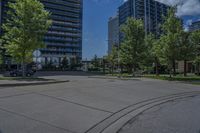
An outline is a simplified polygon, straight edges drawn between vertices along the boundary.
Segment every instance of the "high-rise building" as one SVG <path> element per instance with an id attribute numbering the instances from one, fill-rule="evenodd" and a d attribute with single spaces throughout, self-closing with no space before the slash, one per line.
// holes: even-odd
<path id="1" fill-rule="evenodd" d="M 119 19 L 118 15 L 114 17 L 110 17 L 108 23 L 108 54 L 111 53 L 113 45 L 114 46 L 118 46 L 119 44 Z"/>
<path id="2" fill-rule="evenodd" d="M 191 22 L 193 23 L 189 26 L 189 30 L 192 31 L 200 30 L 200 19 L 199 21 Z"/>
<path id="3" fill-rule="evenodd" d="M 48 62 L 51 60 L 54 64 L 59 63 L 64 58 L 62 57 L 67 57 L 69 61 L 70 59 L 71 58 L 75 58 L 79 60 L 82 58 L 82 11 L 83 1 L 81 0 L 41 0 L 45 7 L 45 9 L 52 13 L 51 18 L 53 20 L 53 24 L 49 31 L 45 37 L 44 40 L 46 44 L 47 47 L 45 49 L 41 49 L 43 59 L 43 62 Z"/>
<path id="4" fill-rule="evenodd" d="M 82 18 L 83 0 L 40 0 L 44 5 L 45 9 L 49 11 L 51 13 L 52 25 L 47 34 L 45 35 L 44 39 L 45 45 L 46 43 L 46 48 L 40 49 L 41 53 L 41 57 L 37 60 L 43 64 L 47 64 L 50 62 L 54 65 L 59 65 L 64 57 L 66 57 L 69 61 L 70 63 L 70 59 L 76 60 L 76 63 L 80 61 L 82 57 Z M 0 11 L 1 17 L 0 15 L 1 24 L 3 23 L 6 18 L 6 12 L 8 9 L 6 5 L 8 0 L 1 0 L 1 4 L 0 2 L 1 7 Z"/>
<path id="5" fill-rule="evenodd" d="M 162 24 L 163 20 L 163 16 L 166 16 L 167 12 L 167 11 L 169 8 L 170 7 L 166 5 L 161 3 L 154 0 L 128 0 L 119 7 L 119 25 L 121 25 L 125 23 L 128 17 L 132 17 L 137 19 L 141 19 L 144 21 L 145 33 L 147 34 L 151 32 L 158 36 L 159 36 L 160 32 L 160 24 Z"/>

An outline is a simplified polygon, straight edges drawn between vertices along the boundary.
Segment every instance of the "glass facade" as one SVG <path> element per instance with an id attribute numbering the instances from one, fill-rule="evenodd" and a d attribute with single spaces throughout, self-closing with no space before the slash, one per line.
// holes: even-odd
<path id="1" fill-rule="evenodd" d="M 154 0 L 129 0 L 119 7 L 119 25 L 121 25 L 125 23 L 128 17 L 132 17 L 138 19 L 142 19 L 144 22 L 145 30 L 146 34 L 150 33 L 150 32 L 155 34 L 159 36 L 160 32 L 160 25 L 163 21 L 163 15 L 166 16 L 167 12 L 167 11 L 169 8 L 170 7 L 166 5 L 161 3 Z"/>
<path id="2" fill-rule="evenodd" d="M 56 65 L 59 65 L 64 57 L 67 57 L 70 63 L 70 59 L 74 58 L 78 61 L 77 62 L 81 60 L 82 56 L 82 17 L 83 1 L 81 0 L 40 0 L 44 5 L 45 9 L 49 11 L 51 13 L 52 25 L 47 33 L 44 38 L 44 41 L 46 45 L 46 48 L 40 49 L 40 50 L 42 54 L 40 59 L 39 60 L 42 64 L 46 64 L 50 62 Z M 7 2 L 4 0 L 1 3 L 1 11 L 4 12 L 4 13 L 1 13 L 1 18 L 5 18 L 6 16 L 4 15 L 6 11 L 7 10 L 6 5 Z"/>
<path id="3" fill-rule="evenodd" d="M 189 31 L 193 31 L 200 30 L 200 20 L 198 21 L 192 22 L 192 23 L 189 27 Z"/>
<path id="4" fill-rule="evenodd" d="M 112 51 L 113 46 L 116 46 L 116 48 L 119 44 L 119 20 L 118 15 L 114 17 L 110 17 L 108 23 L 108 53 L 109 55 Z"/>
<path id="5" fill-rule="evenodd" d="M 42 54 L 41 63 L 44 64 L 48 63 L 49 61 L 53 63 L 54 64 L 60 64 L 63 58 L 66 56 L 70 63 L 70 58 L 75 58 L 80 61 L 82 57 L 82 11 L 83 5 L 82 0 L 40 0 L 44 5 L 46 10 L 47 10 L 51 13 L 52 25 L 48 32 L 44 38 L 45 43 L 47 48 L 41 49 Z"/>

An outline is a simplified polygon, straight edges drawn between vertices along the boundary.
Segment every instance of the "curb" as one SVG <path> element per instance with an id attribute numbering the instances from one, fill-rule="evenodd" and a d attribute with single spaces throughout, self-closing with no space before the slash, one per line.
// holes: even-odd
<path id="1" fill-rule="evenodd" d="M 91 76 L 87 77 L 89 78 L 93 78 L 100 79 L 107 79 L 120 80 L 140 80 L 143 78 L 141 77 L 127 78 L 125 77 L 109 77 L 111 76 L 105 77 Z"/>
<path id="2" fill-rule="evenodd" d="M 41 85 L 54 84 L 65 83 L 70 81 L 68 80 L 64 80 L 66 81 L 52 81 L 42 82 L 28 83 L 20 83 L 6 84 L 0 84 L 0 87 L 12 87 L 25 86 L 34 86 Z"/>

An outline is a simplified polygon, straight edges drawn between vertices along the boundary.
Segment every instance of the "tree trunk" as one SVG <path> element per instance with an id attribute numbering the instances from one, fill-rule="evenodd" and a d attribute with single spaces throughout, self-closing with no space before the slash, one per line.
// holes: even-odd
<path id="1" fill-rule="evenodd" d="M 184 75 L 186 78 L 187 74 L 187 60 L 184 60 Z"/>
<path id="2" fill-rule="evenodd" d="M 111 71 L 111 67 L 109 65 L 109 74 L 113 73 Z"/>
<path id="3" fill-rule="evenodd" d="M 170 73 L 170 78 L 172 78 L 172 71 L 170 67 L 169 75 Z"/>
<path id="4" fill-rule="evenodd" d="M 176 62 L 177 61 L 173 60 L 173 76 L 176 76 Z"/>
<path id="5" fill-rule="evenodd" d="M 156 76 L 159 76 L 159 65 L 158 60 L 159 59 L 155 58 L 156 66 Z"/>
<path id="6" fill-rule="evenodd" d="M 4 73 L 6 70 L 6 61 L 5 54 L 5 50 L 3 50 L 2 55 L 2 67 Z"/>
<path id="7" fill-rule="evenodd" d="M 25 65 L 23 61 L 22 60 L 21 66 L 22 64 L 22 77 L 25 77 Z"/>
<path id="8" fill-rule="evenodd" d="M 169 73 L 171 79 L 172 77 L 172 70 L 173 68 L 171 64 L 169 64 Z"/>
<path id="9" fill-rule="evenodd" d="M 25 62 L 25 57 L 23 57 L 21 65 L 23 66 L 21 66 L 22 68 L 22 77 L 26 77 L 26 71 L 25 73 L 26 69 Z"/>
<path id="10" fill-rule="evenodd" d="M 200 63 L 197 63 L 197 75 L 200 76 L 200 71 L 199 66 L 200 68 Z"/>
<path id="11" fill-rule="evenodd" d="M 123 72 L 123 66 L 122 65 L 120 66 L 121 70 L 121 75 Z"/>
<path id="12" fill-rule="evenodd" d="M 137 76 L 135 74 L 136 68 L 134 64 L 132 67 L 132 71 L 133 77 Z"/>
<path id="13" fill-rule="evenodd" d="M 103 72 L 105 75 L 106 71 L 105 73 L 105 66 L 106 68 L 105 63 L 104 61 L 103 64 Z"/>
<path id="14" fill-rule="evenodd" d="M 111 72 L 113 76 L 114 69 L 113 65 L 111 68 Z"/>
<path id="15" fill-rule="evenodd" d="M 127 67 L 127 70 L 129 74 L 132 74 L 132 66 L 130 65 L 125 66 Z"/>

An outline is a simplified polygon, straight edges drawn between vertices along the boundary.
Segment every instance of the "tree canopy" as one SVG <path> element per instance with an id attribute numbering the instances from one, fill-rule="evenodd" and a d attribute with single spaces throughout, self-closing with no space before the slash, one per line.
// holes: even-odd
<path id="1" fill-rule="evenodd" d="M 183 29 L 181 21 L 181 19 L 176 16 L 176 8 L 171 8 L 168 10 L 167 17 L 166 15 L 165 20 L 162 26 L 163 34 L 161 37 L 160 42 L 161 40 L 163 45 L 162 47 L 162 51 L 161 49 L 163 56 L 164 54 L 163 58 L 164 57 L 169 67 L 170 72 L 173 69 L 174 76 L 176 73 L 176 61 L 178 58 L 178 48 L 179 42 L 178 38 L 180 37 L 180 33 L 181 33 Z"/>
<path id="2" fill-rule="evenodd" d="M 22 64 L 30 62 L 32 59 L 32 54 L 34 50 L 44 47 L 43 38 L 48 29 L 51 25 L 50 14 L 49 12 L 45 10 L 43 4 L 41 3 L 37 0 L 17 0 L 14 2 L 9 2 L 8 5 L 9 9 L 7 13 L 8 16 L 6 21 L 3 25 L 2 28 L 3 28 L 4 34 L 2 38 L 2 42 L 7 53 L 18 62 L 22 63 Z"/>
<path id="3" fill-rule="evenodd" d="M 125 24 L 121 27 L 121 31 L 124 37 L 123 41 L 121 45 L 120 52 L 121 63 L 125 65 L 129 70 L 129 72 L 132 72 L 133 69 L 135 71 L 139 66 L 142 61 L 143 57 L 145 56 L 145 52 L 146 46 L 144 42 L 145 34 L 145 32 L 143 22 L 142 20 L 138 20 L 133 18 L 128 18 L 128 19 Z"/>

